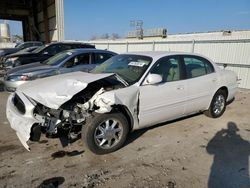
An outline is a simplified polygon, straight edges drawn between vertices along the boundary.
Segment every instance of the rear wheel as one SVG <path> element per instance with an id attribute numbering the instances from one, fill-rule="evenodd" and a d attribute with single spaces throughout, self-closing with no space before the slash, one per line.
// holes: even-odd
<path id="1" fill-rule="evenodd" d="M 204 112 L 208 117 L 217 118 L 221 116 L 224 112 L 226 108 L 226 96 L 227 98 L 226 92 L 222 90 L 218 90 L 215 94 L 211 102 L 210 106 L 208 110 Z"/>
<path id="2" fill-rule="evenodd" d="M 93 152 L 97 154 L 106 154 L 117 150 L 122 147 L 126 139 L 129 129 L 127 120 L 123 114 L 119 113 L 111 113 L 109 114 L 94 114 L 94 117 L 88 120 L 85 125 L 83 125 L 82 133 L 83 139 L 87 147 Z"/>

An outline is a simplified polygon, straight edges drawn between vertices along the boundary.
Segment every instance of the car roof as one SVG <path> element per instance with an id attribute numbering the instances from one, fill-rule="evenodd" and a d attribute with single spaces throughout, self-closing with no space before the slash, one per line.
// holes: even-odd
<path id="1" fill-rule="evenodd" d="M 174 55 L 193 55 L 203 57 L 207 59 L 209 58 L 203 56 L 203 55 L 195 53 L 185 52 L 169 51 L 140 51 L 136 52 L 128 52 L 123 54 L 139 55 L 152 57 L 154 59 L 158 59 L 165 56 Z"/>
<path id="2" fill-rule="evenodd" d="M 87 43 L 80 42 L 76 41 L 62 41 L 58 42 L 54 42 L 48 43 L 48 45 L 57 44 L 78 44 L 87 45 L 94 46 L 94 45 Z"/>
<path id="3" fill-rule="evenodd" d="M 94 52 L 107 53 L 116 54 L 116 53 L 111 51 L 105 50 L 96 49 L 92 48 L 76 48 L 78 49 L 73 49 L 67 50 L 67 52 L 78 53 L 85 53 L 83 52 L 87 53 L 90 52 Z"/>

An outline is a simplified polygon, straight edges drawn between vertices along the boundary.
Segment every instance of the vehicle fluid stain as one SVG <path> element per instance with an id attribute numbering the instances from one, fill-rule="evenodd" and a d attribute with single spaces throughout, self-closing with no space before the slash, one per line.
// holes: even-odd
<path id="1" fill-rule="evenodd" d="M 0 153 L 3 153 L 11 150 L 15 150 L 21 147 L 17 145 L 3 145 L 5 146 L 0 146 Z"/>
<path id="2" fill-rule="evenodd" d="M 50 178 L 43 181 L 38 187 L 39 188 L 56 188 L 60 185 L 64 183 L 65 179 L 64 177 L 52 177 L 54 178 Z"/>
<path id="3" fill-rule="evenodd" d="M 62 151 L 58 151 L 52 154 L 51 156 L 53 159 L 57 158 L 61 158 L 67 156 L 71 157 L 79 155 L 85 152 L 83 151 L 85 150 L 81 151 L 76 150 L 69 152 L 65 151 L 61 150 Z"/>
<path id="4" fill-rule="evenodd" d="M 0 175 L 0 180 L 9 179 L 13 177 L 14 177 L 14 173 L 17 171 L 14 170 L 10 172 L 1 176 Z"/>

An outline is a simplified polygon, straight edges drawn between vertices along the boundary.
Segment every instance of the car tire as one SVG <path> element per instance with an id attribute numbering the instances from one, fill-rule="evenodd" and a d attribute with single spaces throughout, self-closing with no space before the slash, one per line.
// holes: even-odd
<path id="1" fill-rule="evenodd" d="M 217 118 L 221 116 L 224 112 L 226 108 L 226 100 L 227 96 L 225 91 L 223 90 L 218 90 L 213 97 L 212 101 L 211 102 L 210 106 L 208 110 L 204 112 L 205 115 L 212 118 Z"/>
<path id="2" fill-rule="evenodd" d="M 114 113 L 103 114 L 99 114 L 95 113 L 92 117 L 87 119 L 86 123 L 83 125 L 82 130 L 82 134 L 83 140 L 85 144 L 89 150 L 96 154 L 105 154 L 113 152 L 121 148 L 123 145 L 127 137 L 129 130 L 128 122 L 126 118 L 123 114 L 118 112 L 114 112 Z"/>

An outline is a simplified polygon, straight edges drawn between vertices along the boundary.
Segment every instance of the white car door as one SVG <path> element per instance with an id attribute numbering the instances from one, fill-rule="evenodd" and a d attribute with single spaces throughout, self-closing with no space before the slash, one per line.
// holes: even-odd
<path id="1" fill-rule="evenodd" d="M 217 88 L 218 80 L 217 75 L 214 70 L 213 65 L 207 60 L 203 58 L 195 56 L 183 56 L 183 61 L 186 68 L 187 84 L 187 91 L 188 89 L 187 96 L 188 96 L 187 101 L 187 106 L 186 113 L 189 114 L 197 112 L 202 110 L 206 110 L 209 106 L 213 96 L 215 93 Z"/>
<path id="2" fill-rule="evenodd" d="M 161 83 L 149 85 L 143 83 L 140 87 L 139 106 L 139 126 L 144 127 L 153 125 L 169 120 L 177 118 L 183 116 L 185 112 L 187 88 L 186 85 L 187 80 L 182 80 L 180 65 L 179 56 L 175 56 L 171 57 L 167 57 L 163 58 L 156 62 L 153 68 L 151 69 L 150 74 L 157 74 L 161 75 L 163 79 Z"/>

